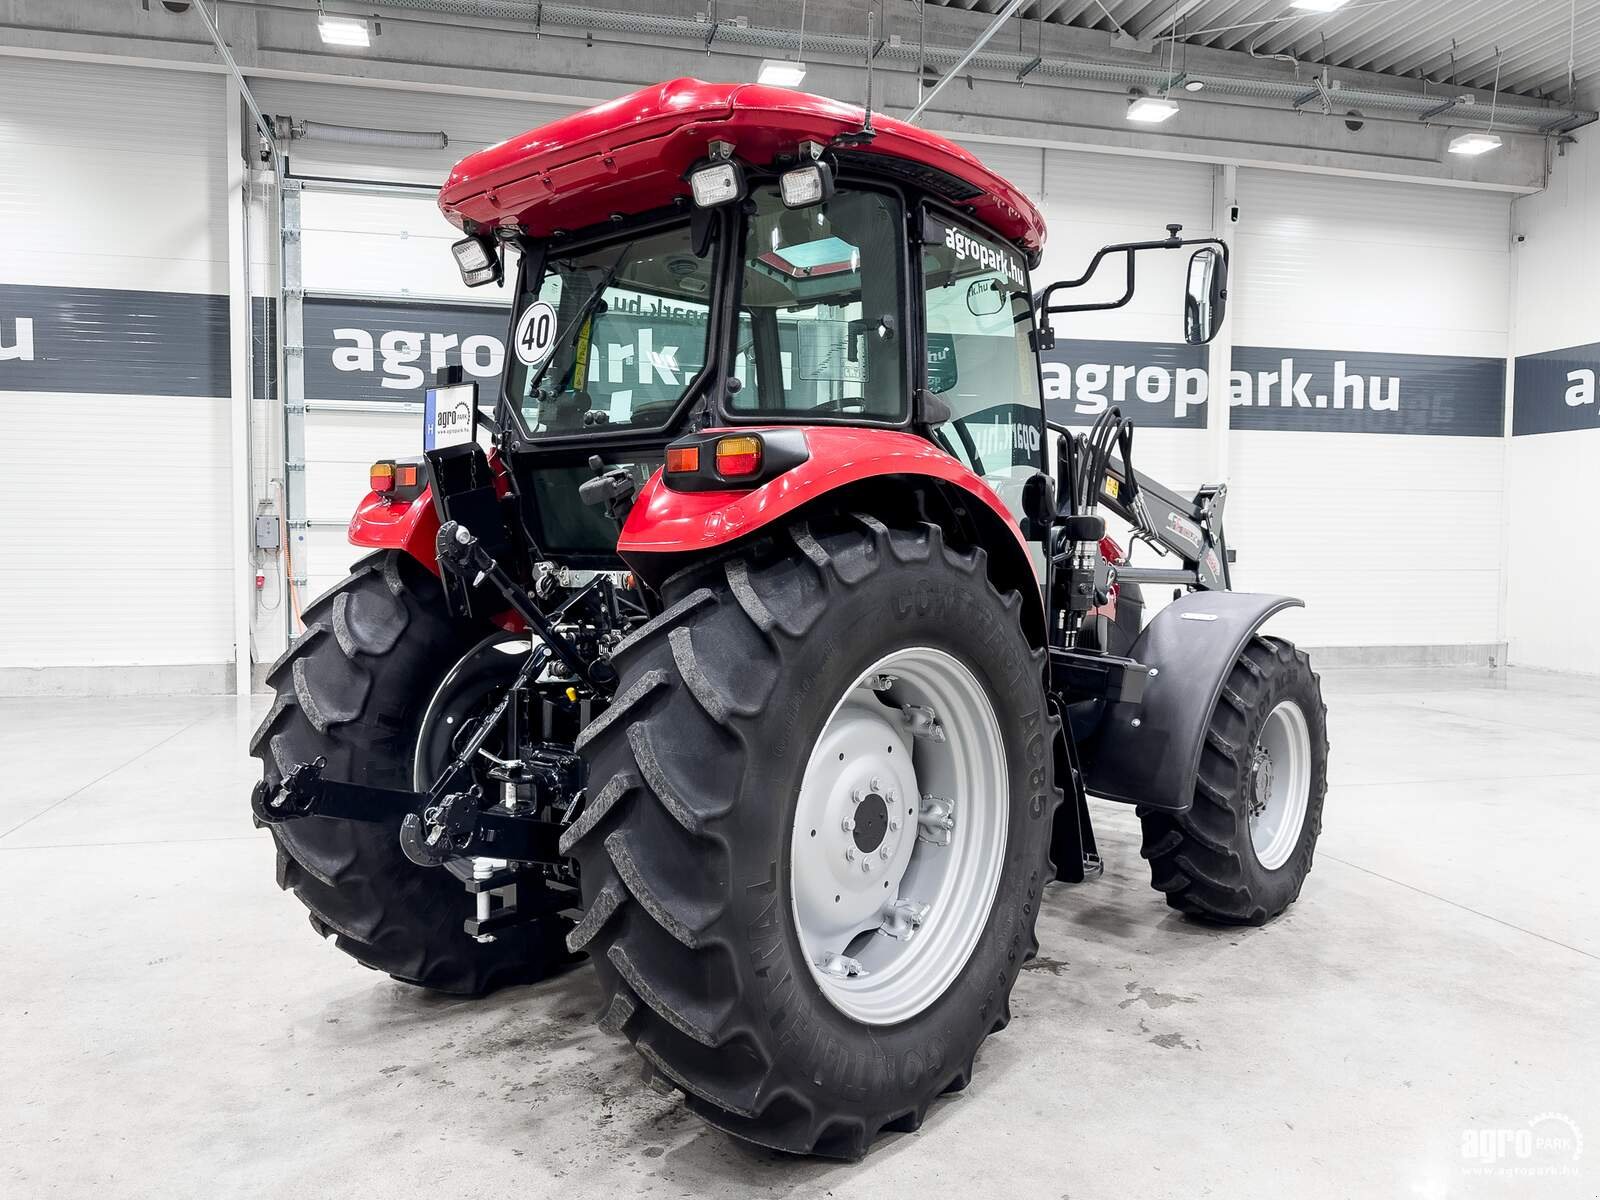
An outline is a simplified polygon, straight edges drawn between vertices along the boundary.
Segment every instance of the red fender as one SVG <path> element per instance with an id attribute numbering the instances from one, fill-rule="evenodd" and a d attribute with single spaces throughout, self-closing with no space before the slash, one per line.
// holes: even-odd
<path id="1" fill-rule="evenodd" d="M 898 431 L 821 426 L 802 426 L 810 459 L 755 489 L 680 493 L 664 486 L 660 470 L 645 484 L 626 521 L 617 547 L 620 556 L 704 551 L 748 535 L 783 518 L 818 497 L 849 484 L 873 477 L 916 476 L 940 480 L 962 488 L 1003 520 L 1026 558 L 1030 550 L 1012 513 L 984 481 L 952 456 L 922 437 Z M 752 432 L 744 427 L 726 432 Z"/>
<path id="2" fill-rule="evenodd" d="M 406 552 L 436 574 L 439 573 L 436 544 L 440 523 L 430 490 L 426 488 L 412 500 L 384 498 L 370 491 L 359 505 L 348 526 L 348 540 L 354 545 L 379 549 L 394 549 Z"/>

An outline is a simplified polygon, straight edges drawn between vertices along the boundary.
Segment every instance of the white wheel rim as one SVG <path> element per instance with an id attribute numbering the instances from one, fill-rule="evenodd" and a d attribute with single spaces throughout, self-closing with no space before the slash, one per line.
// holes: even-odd
<path id="1" fill-rule="evenodd" d="M 932 1004 L 963 970 L 987 924 L 1004 863 L 1009 809 L 1009 780 L 1005 750 L 993 704 L 972 671 L 948 653 L 929 647 L 910 647 L 887 655 L 860 674 L 837 702 L 809 756 L 796 807 L 789 866 L 791 905 L 799 938 L 813 977 L 832 1006 L 865 1024 L 885 1025 L 907 1020 Z"/>
<path id="2" fill-rule="evenodd" d="M 1292 700 L 1281 701 L 1268 713 L 1253 751 L 1246 791 L 1250 809 L 1249 823 L 1253 849 L 1260 864 L 1270 871 L 1284 865 L 1298 844 L 1308 805 L 1311 779 L 1311 753 L 1309 727 L 1302 709 Z"/>

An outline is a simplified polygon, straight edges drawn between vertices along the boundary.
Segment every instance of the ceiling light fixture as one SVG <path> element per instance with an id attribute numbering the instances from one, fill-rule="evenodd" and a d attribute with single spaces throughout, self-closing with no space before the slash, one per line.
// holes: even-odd
<path id="1" fill-rule="evenodd" d="M 807 69 L 805 63 L 793 60 L 767 59 L 762 61 L 758 76 L 758 82 L 765 85 L 789 88 L 798 87 L 805 77 Z"/>
<path id="2" fill-rule="evenodd" d="M 1498 95 L 1498 84 L 1500 75 L 1501 53 L 1496 46 L 1496 63 L 1491 102 L 1488 130 L 1481 132 L 1471 132 L 1459 135 L 1449 142 L 1448 151 L 1453 154 L 1476 157 L 1502 147 L 1502 139 L 1492 132 Z"/>
<path id="3" fill-rule="evenodd" d="M 804 59 L 806 0 L 801 0 L 799 20 L 799 36 L 795 59 L 763 59 L 758 75 L 758 82 L 765 85 L 788 88 L 798 88 L 808 71 Z"/>
<path id="4" fill-rule="evenodd" d="M 1127 119 L 1138 123 L 1155 124 L 1163 123 L 1177 114 L 1179 107 L 1177 102 L 1165 98 L 1144 96 L 1134 99 L 1127 110 Z"/>
<path id="5" fill-rule="evenodd" d="M 318 30 L 322 41 L 331 46 L 365 48 L 370 46 L 370 35 L 367 23 L 364 19 L 331 15 L 318 11 Z"/>
<path id="6" fill-rule="evenodd" d="M 1461 134 L 1448 144 L 1448 151 L 1453 154 L 1469 156 L 1477 156 L 1502 147 L 1502 139 L 1497 135 L 1479 132 Z"/>
<path id="7" fill-rule="evenodd" d="M 1191 78 L 1186 81 L 1183 85 L 1184 89 L 1192 93 L 1201 91 L 1206 86 L 1203 80 Z"/>

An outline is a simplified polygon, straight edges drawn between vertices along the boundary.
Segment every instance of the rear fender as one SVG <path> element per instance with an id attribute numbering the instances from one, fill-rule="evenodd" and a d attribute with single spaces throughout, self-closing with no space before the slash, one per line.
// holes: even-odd
<path id="1" fill-rule="evenodd" d="M 425 489 L 412 500 L 388 500 L 370 491 L 359 505 L 348 526 L 348 540 L 355 546 L 400 550 L 415 558 L 435 574 L 439 573 L 436 544 L 440 522 L 431 489 Z"/>
<path id="2" fill-rule="evenodd" d="M 654 585 L 694 559 L 714 553 L 769 528 L 803 518 L 819 508 L 871 512 L 882 488 L 895 488 L 902 498 L 918 489 L 939 493 L 946 502 L 939 507 L 965 509 L 965 522 L 990 558 L 990 574 L 998 586 L 1019 589 L 1028 613 L 1029 633 L 1042 640 L 1043 601 L 1029 546 L 1008 507 L 981 477 L 937 446 L 918 436 L 897 431 L 812 426 L 802 427 L 809 458 L 766 483 L 748 490 L 678 492 L 666 486 L 659 471 L 644 485 L 627 518 L 618 545 L 619 554 L 639 576 Z"/>
<path id="3" fill-rule="evenodd" d="M 440 574 L 437 556 L 436 538 L 442 521 L 431 483 L 412 499 L 384 497 L 369 491 L 359 505 L 348 526 L 347 538 L 355 546 L 400 550 L 412 556 L 436 575 Z M 498 451 L 490 451 L 486 457 L 487 466 L 492 473 L 496 496 L 503 497 L 508 494 L 510 483 Z"/>
<path id="4" fill-rule="evenodd" d="M 1131 648 L 1130 657 L 1152 669 L 1140 706 L 1108 705 L 1085 775 L 1087 790 L 1101 797 L 1165 811 L 1182 812 L 1191 806 L 1203 742 L 1212 714 L 1228 676 L 1247 643 L 1268 618 L 1285 609 L 1303 605 L 1300 600 L 1282 596 L 1202 590 L 1170 603 L 1149 623 Z"/>

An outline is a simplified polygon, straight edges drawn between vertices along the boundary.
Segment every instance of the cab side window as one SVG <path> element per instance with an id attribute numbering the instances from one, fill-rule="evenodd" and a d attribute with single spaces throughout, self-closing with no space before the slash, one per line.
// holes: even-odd
<path id="1" fill-rule="evenodd" d="M 1024 262 L 1016 249 L 956 225 L 929 220 L 930 236 L 922 254 L 927 337 L 927 388 L 948 404 L 953 417 L 936 432 L 945 448 L 988 482 L 1019 515 L 1022 487 L 1028 477 L 1042 469 L 1043 415 L 1036 358 L 1027 340 L 1034 322 Z"/>

